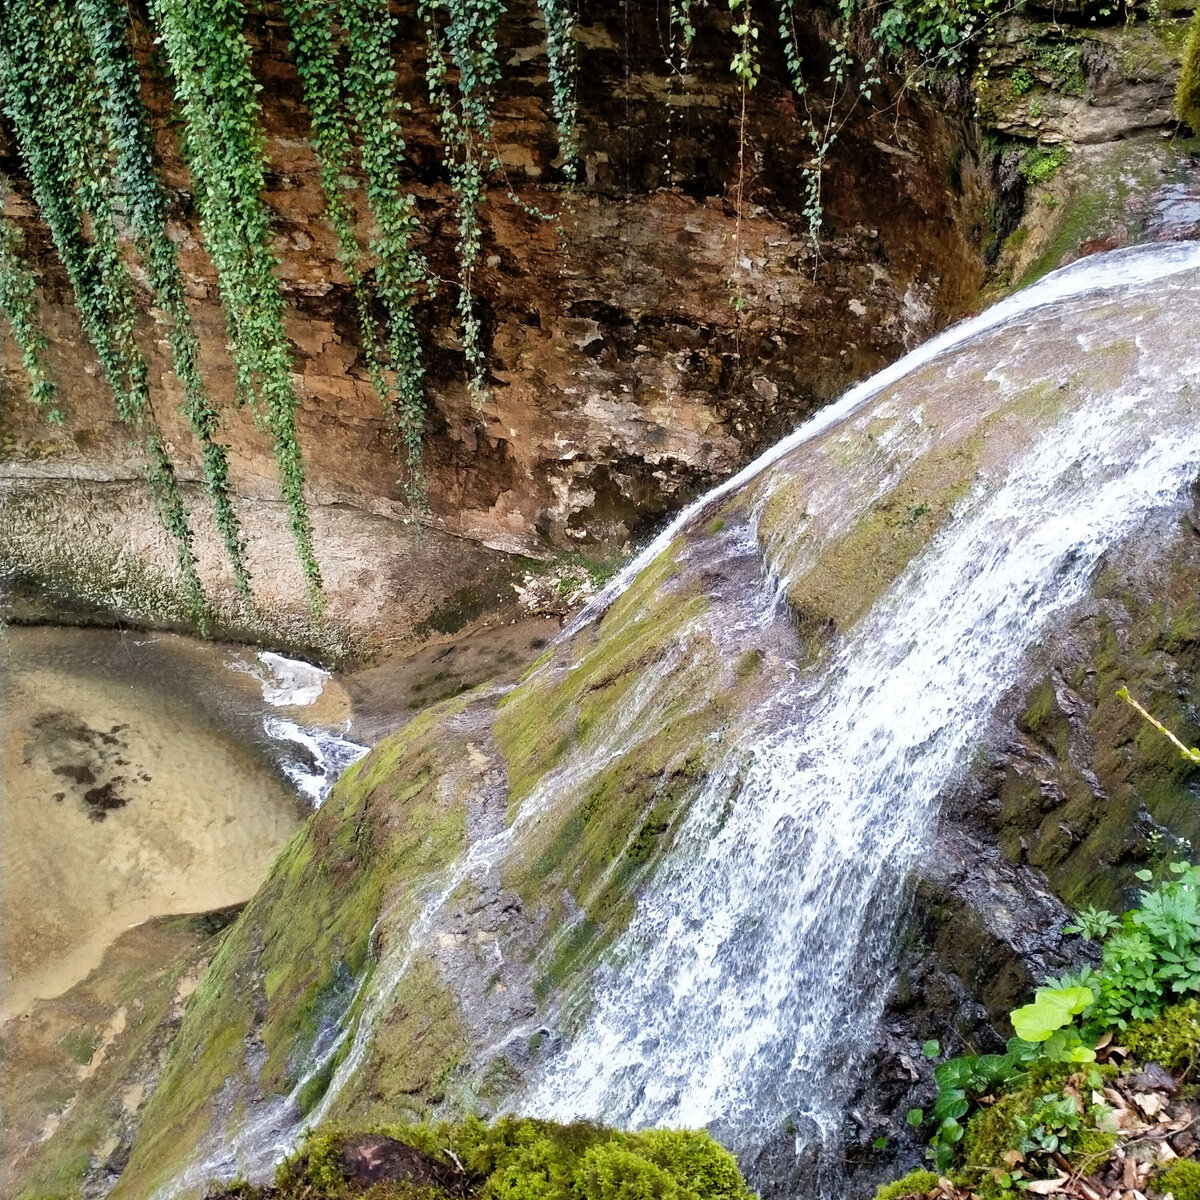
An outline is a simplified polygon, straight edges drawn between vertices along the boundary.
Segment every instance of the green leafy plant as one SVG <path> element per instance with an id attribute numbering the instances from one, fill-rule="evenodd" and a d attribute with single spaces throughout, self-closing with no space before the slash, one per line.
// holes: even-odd
<path id="1" fill-rule="evenodd" d="M 1085 1020 L 1094 1027 L 1123 1029 L 1128 1022 L 1155 1016 L 1169 1003 L 1200 991 L 1200 868 L 1179 860 L 1168 865 L 1169 878 L 1154 888 L 1142 892 L 1140 906 L 1122 916 L 1120 928 L 1104 941 L 1098 981 L 1099 989 L 1095 1006 L 1085 1013 Z"/>
<path id="2" fill-rule="evenodd" d="M 1140 906 L 1119 917 L 1094 908 L 1085 910 L 1066 930 L 1103 938 L 1100 969 L 1088 966 L 1046 981 L 1030 1003 L 1010 1013 L 1015 1033 L 1003 1055 L 967 1055 L 945 1060 L 933 1072 L 940 1091 L 929 1115 L 916 1108 L 906 1115 L 910 1125 L 930 1129 L 928 1156 L 938 1171 L 947 1172 L 954 1162 L 970 1116 L 981 1100 L 1001 1088 L 1014 1086 L 1031 1073 L 1065 1069 L 1095 1061 L 1095 1045 L 1104 1032 L 1159 1015 L 1165 1007 L 1200 992 L 1200 868 L 1181 861 L 1168 864 L 1168 878 L 1140 893 Z M 1070 1123 L 1082 1114 L 1089 1119 L 1085 1127 L 1094 1129 L 1103 1112 L 1067 1105 L 1064 1097 L 1046 1093 L 1044 1110 L 1035 1106 L 1023 1118 L 1022 1136 L 1036 1149 L 1047 1150 L 1050 1141 L 1078 1128 Z M 1186 1032 L 1172 1044 L 1189 1045 Z M 1029 1153 L 1029 1147 L 1017 1145 L 1012 1148 Z M 1098 1076 L 1089 1086 L 1100 1087 Z"/>
<path id="3" fill-rule="evenodd" d="M 1034 1003 L 1014 1010 L 1009 1016 L 1018 1038 L 1033 1043 L 1046 1043 L 1044 1053 L 1058 1061 L 1093 1061 L 1095 1052 L 1079 1044 L 1069 1044 L 1064 1028 L 1070 1024 L 1075 1017 L 1096 1002 L 1093 992 L 1085 986 L 1043 987 L 1036 990 Z"/>
<path id="4" fill-rule="evenodd" d="M 999 0 L 965 0 L 955 3 L 944 0 L 903 0 L 899 3 L 882 6 L 882 14 L 873 34 L 893 56 L 900 58 L 914 52 L 932 67 L 957 69 L 965 63 L 972 47 L 989 22 L 1003 7 Z"/>
<path id="5" fill-rule="evenodd" d="M 561 168 L 568 182 L 577 182 L 580 150 L 576 93 L 577 75 L 574 18 L 567 0 L 538 0 L 538 6 L 544 22 L 552 106 L 557 128 Z M 690 21 L 690 0 L 681 0 L 680 8 L 685 57 L 694 36 L 694 29 Z M 677 11 L 672 8 L 672 22 Z"/>
<path id="6" fill-rule="evenodd" d="M 414 307 L 431 284 L 424 258 L 413 249 L 412 240 L 418 225 L 413 197 L 402 190 L 401 171 L 405 150 L 390 46 L 394 23 L 386 0 L 340 0 L 336 5 L 310 0 L 285 0 L 284 8 L 292 33 L 297 66 L 312 117 L 312 128 L 327 216 L 336 234 L 338 260 L 353 288 L 364 360 L 371 384 L 393 422 L 404 451 L 406 497 L 416 509 L 427 505 L 421 446 L 425 416 L 424 369 Z M 364 252 L 354 218 L 351 170 L 355 162 L 351 132 L 357 129 L 367 208 L 376 229 Z M 377 300 L 386 314 L 382 329 L 375 316 Z"/>
<path id="7" fill-rule="evenodd" d="M 1088 940 L 1099 940 L 1120 926 L 1120 919 L 1110 912 L 1087 906 L 1076 914 L 1076 921 L 1064 927 L 1064 932 L 1081 934 Z"/>
<path id="8" fill-rule="evenodd" d="M 250 403 L 272 437 L 288 522 L 314 610 L 321 608 L 321 574 L 313 546 L 312 525 L 305 498 L 305 467 L 296 434 L 295 414 L 299 402 L 291 378 L 291 350 L 284 328 L 284 306 L 270 230 L 270 215 L 261 196 L 265 185 L 263 136 L 259 122 L 258 86 L 250 70 L 250 51 L 243 32 L 243 0 L 219 0 L 201 7 L 186 0 L 150 0 L 184 120 L 183 145 L 195 183 L 195 198 L 205 243 L 220 281 L 239 400 Z"/>
<path id="9" fill-rule="evenodd" d="M 1065 147 L 1057 146 L 1047 150 L 1040 147 L 1033 147 L 1025 153 L 1020 164 L 1020 173 L 1028 183 L 1039 185 L 1048 181 L 1067 160 L 1068 152 Z"/>
<path id="10" fill-rule="evenodd" d="M 488 397 L 483 329 L 473 297 L 474 278 L 482 243 L 480 209 L 486 198 L 486 170 L 499 165 L 492 146 L 492 107 L 500 70 L 498 60 L 498 21 L 505 9 L 502 0 L 420 0 L 417 11 L 425 29 L 428 48 L 426 82 L 443 140 L 444 157 L 458 209 L 459 316 L 461 341 L 467 363 L 469 391 L 476 405 L 482 405 Z"/>
<path id="11" fill-rule="evenodd" d="M 1032 1110 L 1026 1114 L 1018 1114 L 1015 1119 L 1015 1125 L 1021 1136 L 1016 1148 L 1026 1154 L 1052 1154 L 1057 1151 L 1069 1152 L 1071 1136 L 1079 1132 L 1081 1127 L 1079 1102 L 1072 1096 L 1065 1097 L 1056 1093 L 1049 1093 L 1038 1098 Z"/>
<path id="12" fill-rule="evenodd" d="M 15 341 L 21 352 L 21 361 L 30 383 L 30 400 L 44 410 L 47 420 L 54 424 L 63 424 L 64 414 L 55 404 L 57 387 L 44 356 L 48 343 L 38 315 L 36 297 L 36 282 L 32 271 L 23 256 L 23 239 L 20 229 L 5 214 L 0 219 L 0 308 L 8 322 Z M 0 184 L 0 202 L 8 186 L 5 181 Z"/>

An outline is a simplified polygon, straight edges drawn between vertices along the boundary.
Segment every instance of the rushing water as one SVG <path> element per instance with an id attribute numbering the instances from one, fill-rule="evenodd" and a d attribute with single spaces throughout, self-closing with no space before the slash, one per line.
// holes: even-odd
<path id="1" fill-rule="evenodd" d="M 693 808 L 680 845 L 626 934 L 635 964 L 606 981 L 589 1025 L 533 1097 L 534 1111 L 561 1119 L 599 1117 L 625 1124 L 715 1125 L 740 1148 L 765 1138 L 786 1116 L 830 1135 L 840 1121 L 844 1070 L 866 1043 L 884 994 L 887 938 L 906 872 L 921 849 L 936 799 L 1015 671 L 1017 654 L 1057 612 L 1084 596 L 1088 575 L 1103 549 L 1158 507 L 1176 501 L 1197 471 L 1195 435 L 1178 429 L 1163 433 L 1131 464 L 1118 463 L 1105 452 L 1114 425 L 1147 397 L 1129 396 L 1103 410 L 1087 409 L 1046 439 L 971 519 L 951 529 L 857 628 L 813 684 L 803 721 L 769 719 L 747 750 L 752 758 L 731 815 L 716 829 L 725 790 L 720 779 Z"/>
<path id="2" fill-rule="evenodd" d="M 556 1119 L 597 1118 L 623 1125 L 709 1126 L 740 1151 L 760 1146 L 789 1121 L 804 1140 L 834 1149 L 848 1087 L 876 1023 L 889 981 L 891 934 L 904 893 L 904 878 L 927 842 L 938 798 L 985 727 L 997 697 L 1014 679 L 1023 654 L 1056 614 L 1083 597 L 1100 555 L 1156 512 L 1180 504 L 1200 465 L 1196 402 L 1181 404 L 1178 378 L 1172 390 L 1147 381 L 1100 389 L 1019 458 L 1000 485 L 968 498 L 947 528 L 889 589 L 814 676 L 798 678 L 794 693 L 772 702 L 691 810 L 685 828 L 612 958 L 627 965 L 602 973 L 587 1025 L 522 1103 L 534 1113 Z M 1200 266 L 1200 250 L 1194 245 L 1091 259 L 942 337 L 853 392 L 743 473 L 742 485 L 941 351 L 1042 304 L 1112 283 L 1125 286 Z M 702 499 L 638 561 L 643 565 L 685 524 L 711 508 L 712 494 Z M 820 1195 L 836 1190 L 836 1155 L 824 1155 Z M 741 770 L 736 805 L 726 811 L 727 775 Z M 764 596 L 788 583 L 764 574 Z M 1200 363 L 1191 364 L 1193 394 Z"/>
<path id="3" fill-rule="evenodd" d="M 749 1151 L 791 1123 L 806 1146 L 835 1149 L 847 1089 L 874 1028 L 889 982 L 892 935 L 910 867 L 925 847 L 940 797 L 983 732 L 998 695 L 1016 679 L 1024 654 L 1055 617 L 1084 596 L 1101 554 L 1153 515 L 1179 506 L 1200 465 L 1196 425 L 1200 362 L 1177 360 L 1168 378 L 1143 364 L 1113 382 L 1101 369 L 1069 414 L 1038 417 L 1045 425 L 1028 445 L 1017 441 L 1000 474 L 977 481 L 936 535 L 825 658 L 755 712 L 742 714 L 736 746 L 693 804 L 666 860 L 640 896 L 635 917 L 595 981 L 593 1003 L 581 1028 L 514 1106 L 556 1119 L 591 1118 L 626 1126 L 708 1125 L 738 1150 Z M 724 498 L 745 494 L 760 516 L 775 487 L 774 469 L 816 476 L 820 445 L 888 388 L 893 409 L 904 410 L 904 389 L 922 368 L 956 369 L 978 344 L 980 359 L 1009 344 L 1020 356 L 1044 319 L 1076 321 L 1079 355 L 1089 352 L 1088 310 L 1093 304 L 1147 300 L 1161 331 L 1195 311 L 1200 245 L 1184 244 L 1119 252 L 1078 263 L 947 332 L 846 395 L 736 477 L 693 504 L 618 577 L 563 636 L 600 619 L 615 599 L 684 530 L 700 526 Z M 388 1014 L 395 988 L 461 882 L 501 864 L 560 791 L 572 789 L 654 732 L 695 629 L 685 628 L 663 654 L 645 667 L 611 723 L 589 742 L 587 756 L 570 756 L 525 800 L 512 825 L 479 841 L 432 887 L 418 920 L 392 935 L 345 1027 L 324 1031 L 314 1071 L 349 1038 L 350 1047 L 312 1121 L 330 1111 L 365 1059 L 375 1022 Z M 287 1149 L 301 1129 L 293 1101 L 282 1098 L 177 1180 L 173 1192 L 235 1161 L 255 1171 Z M 797 562 L 766 536 L 759 586 L 743 598 L 741 619 L 704 632 L 731 655 L 774 617 Z M 838 1195 L 836 1154 L 825 1154 L 817 1195 Z M 1003 377 L 1002 355 L 989 362 L 970 361 L 981 377 Z M 1176 345 L 1194 345 L 1194 325 L 1167 333 Z M 1161 290 L 1174 278 L 1186 293 L 1174 306 Z M 1131 306 L 1127 319 L 1132 343 L 1145 336 Z"/>

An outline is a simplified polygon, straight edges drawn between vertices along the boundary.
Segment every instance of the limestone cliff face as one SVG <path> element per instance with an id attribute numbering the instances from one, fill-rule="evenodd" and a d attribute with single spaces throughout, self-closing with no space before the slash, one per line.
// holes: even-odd
<path id="1" fill-rule="evenodd" d="M 269 195 L 287 300 L 318 550 L 331 598 L 329 625 L 317 631 L 307 619 L 277 493 L 269 439 L 232 401 L 232 374 L 214 275 L 201 242 L 170 120 L 170 96 L 143 29 L 139 48 L 180 250 L 210 388 L 220 404 L 262 612 L 257 629 L 288 641 L 364 645 L 458 626 L 508 597 L 513 554 L 542 558 L 568 549 L 602 555 L 740 464 L 810 411 L 968 308 L 981 280 L 987 198 L 971 126 L 893 88 L 856 107 L 836 147 L 825 190 L 827 237 L 818 258 L 807 241 L 801 171 L 805 141 L 777 48 L 766 34 L 764 80 L 749 97 L 740 225 L 736 214 L 739 96 L 729 71 L 727 16 L 704 9 L 688 79 L 668 79 L 654 9 L 603 1 L 584 5 L 581 17 L 580 104 L 586 181 L 572 197 L 558 190 L 542 43 L 532 4 L 514 5 L 503 28 L 506 79 L 496 106 L 498 171 L 487 206 L 481 294 L 492 396 L 479 411 L 470 403 L 452 323 L 454 212 L 423 87 L 423 44 L 411 5 L 403 4 L 398 55 L 402 90 L 415 106 L 405 131 L 427 255 L 446 284 L 426 312 L 430 515 L 419 522 L 405 509 L 388 427 L 363 369 L 349 288 L 337 265 L 309 139 L 309 122 L 279 6 L 268 3 L 251 24 L 270 162 Z M 23 399 L 27 388 L 11 343 L 5 342 L 6 558 L 17 574 L 143 620 L 177 615 L 165 546 L 138 476 L 138 456 L 114 412 L 45 230 L 19 195 L 17 205 L 43 286 L 43 313 L 69 419 L 62 431 L 46 427 Z M 161 415 L 185 480 L 198 480 L 196 448 L 174 405 L 178 392 L 161 331 L 147 315 L 141 333 Z M 235 629 L 239 626 L 200 488 L 191 487 L 205 575 Z M 561 213 L 562 235 L 506 199 L 509 184 L 522 199 Z M 3 165 L 26 194 L 11 139 L 3 144 Z M 733 277 L 746 300 L 743 313 L 730 304 Z M 821 61 L 821 43 L 810 29 L 809 61 Z"/>

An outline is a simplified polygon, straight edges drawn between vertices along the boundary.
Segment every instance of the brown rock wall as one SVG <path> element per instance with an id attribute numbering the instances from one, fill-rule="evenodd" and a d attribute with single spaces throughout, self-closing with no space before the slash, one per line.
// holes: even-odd
<path id="1" fill-rule="evenodd" d="M 728 69 L 727 15 L 704 9 L 688 79 L 668 79 L 654 10 L 600 0 L 583 5 L 579 88 L 586 184 L 571 198 L 553 187 L 556 147 L 534 6 L 517 4 L 506 20 L 502 56 L 511 63 L 496 106 L 499 171 L 487 205 L 479 301 L 490 351 L 491 397 L 480 411 L 470 402 L 453 329 L 455 218 L 423 85 L 423 43 L 408 4 L 401 7 L 398 58 L 403 93 L 414 100 L 407 127 L 411 187 L 423 217 L 423 249 L 445 283 L 421 315 L 427 331 L 429 536 L 415 543 L 386 421 L 362 369 L 353 306 L 323 210 L 308 123 L 280 9 L 269 3 L 251 26 L 270 163 L 267 200 L 273 210 L 300 406 L 298 422 L 318 528 L 355 526 L 351 570 L 344 545 L 317 542 L 340 638 L 404 637 L 506 562 L 501 556 L 619 547 L 691 495 L 734 470 L 803 416 L 965 310 L 982 279 L 978 250 L 986 198 L 966 125 L 908 97 L 879 93 L 853 110 L 824 183 L 828 234 L 818 259 L 806 239 L 801 168 L 805 145 L 795 97 L 783 84 L 778 49 L 764 30 L 764 78 L 749 98 L 741 222 L 736 219 L 739 95 Z M 44 288 L 44 315 L 69 420 L 61 431 L 46 427 L 21 397 L 27 392 L 12 345 L 5 342 L 4 452 L 18 492 L 37 495 L 53 481 L 87 480 L 88 487 L 44 492 L 48 503 L 75 495 L 71 520 L 101 557 L 156 538 L 124 501 L 139 460 L 116 416 L 45 232 L 17 199 Z M 190 181 L 175 146 L 162 70 L 142 29 L 140 52 L 179 244 L 210 388 L 218 402 L 254 555 L 267 566 L 258 581 L 264 606 L 305 624 L 282 524 L 254 516 L 278 497 L 269 438 L 234 401 L 216 282 L 190 207 Z M 162 333 L 147 316 L 141 334 L 163 423 L 184 479 L 198 480 L 196 445 L 174 408 L 178 393 Z M 9 518 L 9 564 L 75 591 L 72 568 L 20 550 L 40 537 Z M 563 236 L 506 199 L 506 184 L 529 202 L 561 211 Z M 214 538 L 203 538 L 207 580 L 228 600 Z M 731 306 L 731 276 L 746 298 L 744 313 Z M 21 179 L 10 139 L 1 165 Z M 820 43 L 810 31 L 809 62 L 820 62 Z M 143 558 L 147 571 L 162 577 L 164 561 Z"/>

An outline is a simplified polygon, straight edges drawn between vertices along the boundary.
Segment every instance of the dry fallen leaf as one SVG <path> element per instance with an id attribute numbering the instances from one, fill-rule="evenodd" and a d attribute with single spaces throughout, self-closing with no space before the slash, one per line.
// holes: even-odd
<path id="1" fill-rule="evenodd" d="M 1123 1183 L 1126 1189 L 1133 1189 L 1137 1183 L 1137 1165 L 1134 1159 L 1127 1157 L 1124 1163 L 1123 1179 Z"/>
<path id="2" fill-rule="evenodd" d="M 1025 1190 L 1031 1193 L 1039 1195 L 1051 1195 L 1061 1190 L 1064 1184 L 1069 1180 L 1069 1175 L 1061 1174 L 1055 1179 L 1034 1181 L 1028 1184 Z"/>
<path id="3" fill-rule="evenodd" d="M 1013 1166 L 1026 1161 L 1025 1155 L 1019 1150 L 1014 1149 L 1006 1152 L 1002 1157 L 1004 1162 L 1009 1166 Z"/>
<path id="4" fill-rule="evenodd" d="M 1159 1093 L 1148 1093 L 1134 1095 L 1134 1103 L 1149 1117 L 1154 1117 L 1165 1107 L 1165 1099 Z"/>

